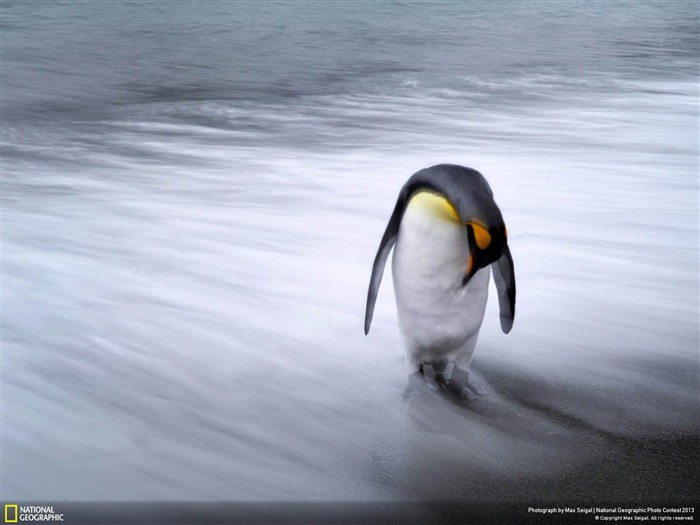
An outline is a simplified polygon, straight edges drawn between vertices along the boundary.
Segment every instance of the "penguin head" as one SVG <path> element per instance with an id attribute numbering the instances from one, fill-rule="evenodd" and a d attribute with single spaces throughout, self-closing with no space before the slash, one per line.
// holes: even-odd
<path id="1" fill-rule="evenodd" d="M 500 209 L 495 202 L 491 188 L 481 173 L 473 169 L 455 165 L 444 164 L 422 170 L 414 174 L 407 182 L 404 188 L 412 192 L 423 189 L 435 191 L 445 197 L 454 211 L 453 218 L 463 224 L 467 232 L 470 253 L 468 264 L 464 274 L 463 285 L 467 283 L 479 269 L 484 268 L 497 261 L 504 253 L 507 248 L 507 232 Z"/>

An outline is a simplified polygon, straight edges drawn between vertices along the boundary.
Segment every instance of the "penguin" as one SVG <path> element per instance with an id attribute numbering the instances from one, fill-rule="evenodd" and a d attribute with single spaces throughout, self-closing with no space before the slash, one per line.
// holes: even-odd
<path id="1" fill-rule="evenodd" d="M 492 269 L 499 301 L 500 323 L 503 333 L 509 333 L 514 323 L 516 290 L 513 260 L 507 242 L 507 232 L 501 212 L 494 199 L 492 190 L 483 175 L 474 169 L 448 164 L 439 164 L 419 171 L 412 175 L 402 188 L 375 257 L 368 291 L 364 324 L 365 336 L 369 332 L 377 296 L 387 259 L 393 247 L 392 272 L 400 332 L 408 366 L 416 372 L 423 372 L 427 364 L 437 372 L 452 373 L 455 367 L 468 373 L 484 316 L 488 295 L 489 278 Z"/>

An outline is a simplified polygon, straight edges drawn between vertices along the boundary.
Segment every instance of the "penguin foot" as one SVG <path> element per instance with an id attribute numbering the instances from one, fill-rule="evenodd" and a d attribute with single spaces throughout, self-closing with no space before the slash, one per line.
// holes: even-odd
<path id="1" fill-rule="evenodd" d="M 425 379 L 423 371 L 423 366 L 419 370 L 409 375 L 408 379 L 408 383 L 402 397 L 404 401 L 408 401 L 414 399 L 424 389 L 426 380 Z"/>
<path id="2" fill-rule="evenodd" d="M 475 386 L 469 381 L 469 373 L 457 367 L 454 367 L 450 380 L 441 385 L 442 389 L 450 396 L 462 400 L 476 399 L 482 395 Z"/>
<path id="3" fill-rule="evenodd" d="M 440 391 L 453 400 L 459 401 L 474 400 L 482 395 L 469 379 L 469 373 L 446 361 L 436 361 L 438 362 L 421 364 L 420 369 L 408 376 L 408 383 L 402 397 L 405 402 L 414 398 L 427 388 L 434 391 Z"/>

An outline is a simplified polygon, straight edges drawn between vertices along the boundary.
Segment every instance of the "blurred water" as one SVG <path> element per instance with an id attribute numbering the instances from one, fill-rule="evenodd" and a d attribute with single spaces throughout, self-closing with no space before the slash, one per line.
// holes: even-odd
<path id="1" fill-rule="evenodd" d="M 501 501 L 687 498 L 696 495 L 698 447 L 698 8 L 695 2 L 322 3 L 318 2 L 2 2 L 2 498 L 6 500 L 217 500 L 240 501 L 441 500 Z M 429 390 L 406 402 L 402 396 L 407 383 L 388 274 L 385 278 L 369 337 L 362 330 L 366 288 L 375 251 L 402 182 L 416 170 L 445 161 L 475 167 L 489 179 L 508 226 L 518 282 L 518 309 L 513 332 L 502 335 L 493 292 L 472 369 L 481 397 L 459 405 Z"/>

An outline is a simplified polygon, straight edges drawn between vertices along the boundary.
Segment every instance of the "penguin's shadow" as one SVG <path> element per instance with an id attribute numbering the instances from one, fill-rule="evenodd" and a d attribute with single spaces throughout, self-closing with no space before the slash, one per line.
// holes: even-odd
<path id="1" fill-rule="evenodd" d="M 480 397 L 481 393 L 470 380 L 468 372 L 445 362 L 437 362 L 422 365 L 420 369 L 409 376 L 407 385 L 403 395 L 404 401 L 409 401 L 414 398 L 432 391 L 440 394 L 453 403 L 464 408 L 470 408 L 474 401 Z"/>

